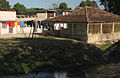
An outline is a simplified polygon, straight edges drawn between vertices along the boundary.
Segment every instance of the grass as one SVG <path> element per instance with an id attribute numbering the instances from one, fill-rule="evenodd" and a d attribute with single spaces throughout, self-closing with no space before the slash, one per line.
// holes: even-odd
<path id="1" fill-rule="evenodd" d="M 114 44 L 110 43 L 108 44 L 99 44 L 101 45 L 97 44 L 96 43 L 96 47 L 97 47 L 104 51 L 105 50 Z"/>
<path id="2" fill-rule="evenodd" d="M 102 52 L 100 49 L 93 45 L 82 42 L 77 40 L 65 38 L 61 38 L 49 36 L 41 36 L 33 39 L 29 38 L 20 38 L 4 39 L 0 39 L 0 46 L 1 44 L 0 51 L 0 74 L 5 74 L 22 73 L 27 73 L 38 72 L 42 70 L 62 70 L 73 68 L 79 66 L 86 66 L 90 64 L 93 65 L 100 64 L 102 60 L 101 54 Z"/>

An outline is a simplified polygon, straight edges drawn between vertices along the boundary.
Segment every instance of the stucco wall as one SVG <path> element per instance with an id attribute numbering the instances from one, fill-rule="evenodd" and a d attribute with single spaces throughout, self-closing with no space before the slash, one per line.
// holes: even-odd
<path id="1" fill-rule="evenodd" d="M 7 24 L 7 28 L 2 28 L 2 23 L 0 23 L 0 35 L 7 34 L 9 33 L 9 26 Z"/>
<path id="2" fill-rule="evenodd" d="M 47 17 L 47 13 L 37 13 L 37 20 L 42 21 L 40 20 L 45 20 Z"/>
<path id="3" fill-rule="evenodd" d="M 0 34 L 1 36 L 1 31 L 2 23 L 0 21 Z"/>
<path id="4" fill-rule="evenodd" d="M 20 33 L 30 33 L 31 32 L 32 34 L 33 30 L 33 27 L 21 27 L 20 29 Z"/>
<path id="5" fill-rule="evenodd" d="M 14 11 L 0 11 L 0 21 L 16 21 L 16 12 Z"/>

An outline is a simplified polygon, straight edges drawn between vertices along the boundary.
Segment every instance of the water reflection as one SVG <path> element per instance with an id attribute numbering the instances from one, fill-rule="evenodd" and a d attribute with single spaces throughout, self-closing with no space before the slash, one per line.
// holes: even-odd
<path id="1" fill-rule="evenodd" d="M 23 75 L 11 76 L 1 76 L 0 78 L 70 78 L 69 75 L 68 77 L 66 72 L 62 72 L 50 73 L 40 72 L 42 73 L 36 74 L 27 74 Z"/>
<path id="2" fill-rule="evenodd" d="M 91 72 L 89 74 L 87 73 L 79 73 L 81 72 L 74 73 L 60 72 L 50 73 L 44 72 L 40 72 L 42 73 L 34 74 L 28 74 L 20 75 L 6 76 L 0 76 L 0 78 L 120 78 L 117 76 L 111 75 L 113 76 L 109 75 L 107 75 L 103 74 L 105 75 L 101 74 L 103 75 L 99 74 L 98 74 Z"/>

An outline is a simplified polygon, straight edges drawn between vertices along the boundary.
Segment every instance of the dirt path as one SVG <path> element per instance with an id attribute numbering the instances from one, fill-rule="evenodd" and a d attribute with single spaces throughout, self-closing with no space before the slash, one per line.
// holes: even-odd
<path id="1" fill-rule="evenodd" d="M 29 37 L 29 34 L 3 34 L 5 35 L 0 35 L 0 38 L 4 38 L 2 39 L 7 38 L 18 38 Z M 31 34 L 31 36 L 32 36 L 32 35 Z"/>

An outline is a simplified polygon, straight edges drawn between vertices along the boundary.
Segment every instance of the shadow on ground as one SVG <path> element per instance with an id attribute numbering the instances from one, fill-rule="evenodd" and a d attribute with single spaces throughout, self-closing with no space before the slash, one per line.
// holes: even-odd
<path id="1" fill-rule="evenodd" d="M 89 66 L 94 66 L 99 65 L 104 63 L 105 61 L 103 63 L 102 51 L 98 48 L 93 45 L 82 42 L 77 42 L 70 40 L 64 40 L 48 38 L 33 38 L 35 39 L 27 38 L 18 38 L 14 39 L 0 39 L 0 74 L 8 74 L 25 73 L 30 73 L 49 70 L 51 71 L 58 70 L 67 70 L 86 69 L 84 68 L 88 69 Z"/>

